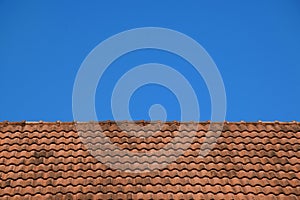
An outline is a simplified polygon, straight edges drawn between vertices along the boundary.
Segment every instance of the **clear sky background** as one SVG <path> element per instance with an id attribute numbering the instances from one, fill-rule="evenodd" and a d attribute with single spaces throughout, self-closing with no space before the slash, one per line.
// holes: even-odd
<path id="1" fill-rule="evenodd" d="M 268 121 L 278 120 L 283 121 L 300 120 L 300 2 L 296 0 L 266 1 L 201 1 L 109 1 L 105 3 L 99 1 L 22 1 L 0 0 L 0 87 L 1 91 L 0 102 L 0 120 L 18 121 L 22 120 L 33 121 L 43 120 L 48 121 L 72 121 L 72 93 L 74 80 L 82 62 L 89 52 L 102 41 L 115 34 L 129 29 L 150 26 L 170 28 L 181 32 L 191 37 L 201 44 L 214 60 L 223 78 L 227 96 L 227 121 L 255 121 L 259 120 Z M 110 108 L 110 96 L 115 83 L 123 74 L 134 66 L 150 62 L 156 62 L 172 66 L 186 76 L 196 91 L 199 101 L 201 112 L 200 120 L 210 120 L 210 99 L 206 85 L 187 62 L 175 55 L 157 50 L 145 50 L 130 53 L 115 61 L 107 71 L 98 86 L 96 98 L 96 107 L 99 120 L 113 119 Z M 130 101 L 130 111 L 133 119 L 149 119 L 148 111 L 150 106 L 158 103 L 165 106 L 169 120 L 180 120 L 180 108 L 175 96 L 166 88 L 155 85 L 146 85 L 135 92 Z"/>

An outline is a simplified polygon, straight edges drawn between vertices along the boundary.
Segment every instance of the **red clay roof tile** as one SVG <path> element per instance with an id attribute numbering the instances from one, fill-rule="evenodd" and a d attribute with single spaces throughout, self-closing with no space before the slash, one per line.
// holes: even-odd
<path id="1" fill-rule="evenodd" d="M 265 122 L 251 123 L 242 122 L 238 123 L 225 123 L 221 134 L 217 139 L 214 132 L 208 131 L 209 122 L 201 123 L 187 123 L 173 122 L 163 123 L 135 122 L 139 126 L 133 126 L 133 122 L 114 122 L 109 121 L 88 123 L 60 122 L 47 123 L 5 122 L 0 123 L 0 199 L 297 199 L 300 195 L 300 123 Z M 144 163 L 147 167 L 154 166 L 154 170 L 144 172 L 134 173 L 130 170 L 134 169 L 139 170 Z M 211 151 L 204 157 L 199 156 L 199 149 L 208 149 L 215 140 L 216 143 Z M 155 160 L 150 160 L 146 152 L 157 152 Z M 115 152 L 108 141 L 123 151 Z M 180 138 L 176 143 L 172 143 L 176 135 Z M 130 171 L 122 171 L 114 166 L 122 167 Z M 178 151 L 183 151 L 182 155 L 173 155 Z M 103 139 L 104 135 L 109 139 L 105 143 Z M 104 134 L 100 138 L 100 130 Z M 166 151 L 159 152 L 164 147 Z M 171 158 L 174 162 L 168 163 Z M 83 142 L 89 143 L 88 147 Z M 115 167 L 110 168 L 108 164 Z M 92 154 L 89 150 L 94 150 Z"/>

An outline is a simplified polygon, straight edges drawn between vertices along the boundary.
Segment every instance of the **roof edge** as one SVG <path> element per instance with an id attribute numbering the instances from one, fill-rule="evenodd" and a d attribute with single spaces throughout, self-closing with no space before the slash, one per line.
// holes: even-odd
<path id="1" fill-rule="evenodd" d="M 157 123 L 178 124 L 188 124 L 193 123 L 204 124 L 208 124 L 212 122 L 210 121 L 187 121 L 183 122 L 179 121 L 165 121 L 167 122 L 159 121 L 149 121 L 143 120 L 129 121 L 125 120 L 115 121 L 110 120 L 104 121 L 57 121 L 53 122 L 49 121 L 28 121 L 22 120 L 24 121 L 4 121 L 0 122 L 0 124 L 20 125 L 31 124 L 64 124 L 69 125 L 78 123 L 82 124 L 97 123 L 145 123 L 147 124 L 150 123 Z M 298 121 L 261 121 L 261 120 L 249 122 L 245 121 L 241 120 L 243 121 L 235 121 L 213 122 L 215 123 L 236 124 L 300 124 L 300 122 Z"/>

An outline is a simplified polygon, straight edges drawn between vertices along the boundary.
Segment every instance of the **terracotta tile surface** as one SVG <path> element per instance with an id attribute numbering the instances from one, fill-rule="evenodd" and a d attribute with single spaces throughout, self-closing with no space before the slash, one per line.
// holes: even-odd
<path id="1" fill-rule="evenodd" d="M 45 122 L 0 122 L 0 199 L 198 199 L 299 199 L 300 195 L 300 122 L 267 122 L 247 123 L 243 122 L 233 123 L 225 122 L 221 135 L 217 138 L 212 150 L 204 158 L 199 155 L 200 148 L 204 148 L 215 140 L 215 136 L 208 131 L 209 122 L 198 123 L 195 130 L 195 123 L 189 123 L 169 122 L 162 125 L 158 122 L 153 124 L 145 122 L 135 122 L 140 126 L 133 126 L 134 122 L 122 122 L 122 129 L 115 122 L 97 122 L 75 124 L 77 123 L 57 122 L 53 123 Z M 124 152 L 120 154 L 115 154 L 111 151 L 111 147 L 100 137 L 94 137 L 99 131 L 98 124 L 109 141 Z M 158 152 L 163 148 L 172 148 L 179 151 L 184 150 L 181 155 L 173 155 L 171 151 L 167 151 L 157 154 L 154 161 L 149 159 L 145 153 L 150 152 Z M 136 173 L 129 171 L 133 169 L 138 170 L 141 164 L 148 164 L 158 167 L 153 170 Z M 128 171 L 123 171 L 107 165 L 106 161 L 115 166 L 125 167 Z M 181 131 L 180 140 L 175 143 L 171 142 Z M 172 163 L 166 163 L 164 167 L 159 167 L 170 158 L 174 158 Z M 85 145 L 82 141 L 89 142 L 90 146 Z M 139 157 L 132 157 L 136 153 Z M 184 148 L 187 143 L 189 148 Z"/>

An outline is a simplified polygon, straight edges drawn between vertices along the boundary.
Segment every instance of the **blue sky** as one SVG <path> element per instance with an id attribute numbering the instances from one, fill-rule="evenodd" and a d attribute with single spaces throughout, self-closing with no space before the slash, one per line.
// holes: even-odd
<path id="1" fill-rule="evenodd" d="M 163 27 L 182 32 L 199 42 L 211 56 L 218 67 L 225 85 L 227 98 L 227 110 L 226 121 L 255 121 L 260 120 L 269 121 L 278 120 L 283 121 L 300 120 L 300 5 L 299 1 L 194 1 L 108 1 L 104 4 L 100 1 L 54 1 L 20 1 L 0 0 L 0 87 L 1 91 L 0 106 L 0 120 L 18 121 L 22 120 L 35 121 L 41 120 L 48 121 L 72 121 L 72 91 L 77 72 L 88 53 L 102 41 L 113 35 L 126 30 L 141 27 Z M 201 115 L 200 120 L 209 120 L 211 115 L 209 93 L 200 75 L 196 75 L 189 63 L 175 55 L 157 50 L 142 50 L 123 56 L 112 64 L 99 83 L 95 99 L 97 113 L 99 120 L 113 119 L 110 107 L 110 96 L 115 83 L 124 73 L 134 66 L 150 62 L 162 63 L 173 67 L 181 72 L 192 84 L 199 100 Z M 166 88 L 155 85 L 146 85 L 134 93 L 130 102 L 130 111 L 133 119 L 149 119 L 148 110 L 152 104 L 163 104 L 168 114 L 168 120 L 180 120 L 180 109 L 175 96 Z"/>

